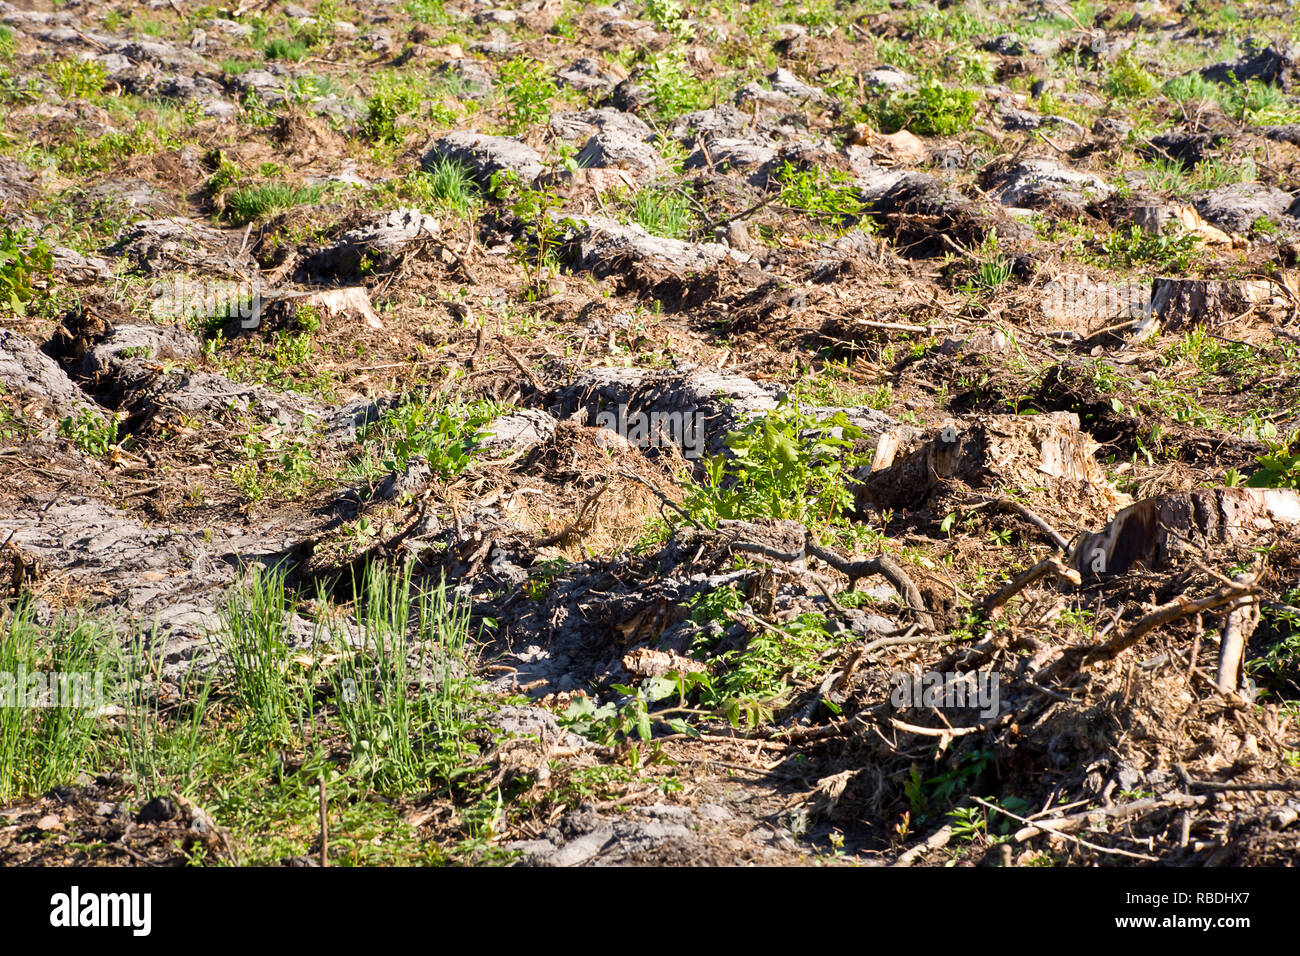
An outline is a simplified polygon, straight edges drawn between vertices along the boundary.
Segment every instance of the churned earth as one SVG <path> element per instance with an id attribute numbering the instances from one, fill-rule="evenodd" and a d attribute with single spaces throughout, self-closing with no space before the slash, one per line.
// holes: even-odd
<path id="1" fill-rule="evenodd" d="M 1299 30 L 1291 3 L 811 2 L 352 0 L 61 3 L 0 1 L 0 568 L 4 579 L 0 727 L 0 863 L 119 865 L 1294 865 L 1300 831 L 1300 149 Z M 74 707 L 55 673 L 87 675 Z"/>

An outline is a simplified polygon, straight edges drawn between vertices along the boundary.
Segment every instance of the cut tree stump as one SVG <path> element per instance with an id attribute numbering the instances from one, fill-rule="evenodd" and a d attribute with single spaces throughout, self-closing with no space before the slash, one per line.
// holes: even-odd
<path id="1" fill-rule="evenodd" d="M 1217 326 L 1225 324 L 1256 310 L 1267 311 L 1271 309 L 1290 310 L 1290 300 L 1283 289 L 1271 280 L 1210 280 L 1175 278 L 1158 278 L 1153 280 L 1148 314 L 1160 323 L 1161 328 L 1168 332 L 1184 331 L 1199 325 Z"/>
<path id="2" fill-rule="evenodd" d="M 1173 492 L 1145 499 L 1119 512 L 1101 532 L 1082 535 L 1071 553 L 1070 562 L 1085 579 L 1122 574 L 1139 564 L 1155 571 L 1176 564 L 1185 553 L 1197 555 L 1202 547 L 1217 544 L 1249 544 L 1265 540 L 1275 540 L 1280 534 L 1293 533 L 1300 522 L 1300 492 L 1289 489 L 1259 488 L 1221 488 Z"/>
<path id="3" fill-rule="evenodd" d="M 859 514 L 866 509 L 913 509 L 921 506 L 941 483 L 956 479 L 972 489 L 1009 494 L 1053 512 L 1066 508 L 1076 516 L 1080 511 L 1108 514 L 1130 502 L 1109 485 L 1093 455 L 1098 444 L 1080 428 L 1077 415 L 1066 411 L 1033 416 L 993 415 L 946 421 L 905 455 L 891 442 L 884 449 L 892 463 L 858 471 L 856 476 L 860 484 L 857 501 Z"/>

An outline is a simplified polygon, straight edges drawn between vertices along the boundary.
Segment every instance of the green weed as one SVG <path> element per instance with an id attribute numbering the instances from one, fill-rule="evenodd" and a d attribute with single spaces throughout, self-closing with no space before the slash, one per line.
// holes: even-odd
<path id="1" fill-rule="evenodd" d="M 443 0 L 407 0 L 403 5 L 404 10 L 414 21 L 437 25 L 445 25 L 452 22 L 450 16 L 446 13 Z"/>
<path id="2" fill-rule="evenodd" d="M 33 283 L 36 278 L 48 278 L 52 272 L 53 260 L 49 245 L 43 239 L 34 236 L 28 229 L 5 226 L 0 236 L 0 300 L 16 315 L 25 315 L 27 303 L 37 294 Z"/>
<path id="3" fill-rule="evenodd" d="M 353 754 L 351 773 L 366 786 L 384 792 L 416 792 L 436 782 L 450 788 L 479 751 L 467 732 L 477 726 L 470 708 L 475 699 L 472 685 L 469 605 L 448 595 L 445 586 L 413 592 L 410 570 L 390 572 L 378 565 L 370 565 L 359 590 L 361 610 L 355 640 L 336 627 L 334 638 L 335 652 L 340 661 L 329 672 L 340 727 L 348 737 Z"/>
<path id="4" fill-rule="evenodd" d="M 119 647 L 116 664 L 120 680 L 120 702 L 124 712 L 118 741 L 138 797 L 142 799 L 170 791 L 186 796 L 195 795 L 199 781 L 198 769 L 210 730 L 204 723 L 209 716 L 209 703 L 214 685 L 215 670 L 211 668 L 199 675 L 194 667 L 181 679 L 177 695 L 179 707 L 160 694 L 152 678 L 162 669 L 163 643 L 154 636 L 135 635 Z"/>
<path id="5" fill-rule="evenodd" d="M 428 195 L 434 201 L 452 210 L 461 216 L 468 217 L 481 200 L 480 191 L 469 171 L 464 165 L 449 159 L 439 159 L 428 172 L 420 174 L 427 177 Z"/>
<path id="6" fill-rule="evenodd" d="M 720 519 L 747 519 L 768 518 L 797 520 L 809 526 L 830 524 L 852 508 L 854 499 L 850 475 L 853 469 L 865 463 L 867 457 L 853 453 L 855 441 L 862 434 L 841 412 L 824 422 L 807 416 L 788 404 L 741 427 L 725 439 L 732 456 L 719 455 L 708 460 L 706 483 L 689 488 L 685 506 L 696 520 L 713 526 Z"/>
<path id="7" fill-rule="evenodd" d="M 61 419 L 58 426 L 59 435 L 70 440 L 81 450 L 87 454 L 98 457 L 104 457 L 117 442 L 118 422 L 115 416 L 100 417 L 88 408 L 83 408 L 74 416 L 67 416 Z"/>
<path id="8" fill-rule="evenodd" d="M 1247 662 L 1247 671 L 1256 682 L 1267 683 L 1269 692 L 1283 700 L 1300 701 L 1300 588 L 1292 587 L 1283 594 L 1281 601 L 1261 609 L 1261 637 L 1266 635 L 1272 640 L 1268 650 L 1261 656 Z"/>
<path id="9" fill-rule="evenodd" d="M 399 118 L 414 111 L 420 103 L 420 94 L 410 82 L 382 76 L 375 84 L 374 90 L 367 104 L 367 116 L 360 126 L 364 136 L 376 143 L 400 145 L 404 138 L 404 132 L 396 125 Z"/>
<path id="10" fill-rule="evenodd" d="M 1123 51 L 1108 71 L 1102 85 L 1105 92 L 1112 98 L 1125 101 L 1148 98 L 1161 88 L 1157 77 L 1151 73 L 1128 51 Z"/>
<path id="11" fill-rule="evenodd" d="M 330 476 L 318 464 L 314 450 L 308 437 L 285 432 L 273 423 L 259 428 L 250 428 L 241 438 L 239 454 L 242 461 L 231 469 L 231 478 L 237 488 L 251 501 L 258 501 L 271 496 L 282 499 L 298 498 L 328 480 Z"/>
<path id="12" fill-rule="evenodd" d="M 842 171 L 822 166 L 803 168 L 786 161 L 777 175 L 781 185 L 779 202 L 786 207 L 799 211 L 839 228 L 858 222 L 864 211 L 864 205 L 856 189 L 852 186 L 848 175 Z"/>
<path id="13" fill-rule="evenodd" d="M 681 3 L 677 0 L 647 0 L 645 7 L 645 16 L 655 25 L 657 29 L 670 35 L 675 41 L 686 41 L 692 39 L 695 33 L 686 21 Z"/>
<path id="14" fill-rule="evenodd" d="M 537 62 L 525 57 L 517 57 L 502 65 L 499 75 L 502 91 L 507 103 L 505 129 L 507 133 L 517 134 L 545 121 L 550 115 L 550 100 L 557 94 L 557 88 L 546 70 L 541 68 Z"/>
<path id="15" fill-rule="evenodd" d="M 1246 481 L 1246 486 L 1300 489 L 1300 450 L 1292 454 L 1291 448 L 1300 449 L 1300 437 L 1295 435 L 1287 442 L 1269 442 L 1269 451 L 1257 459 L 1260 466 Z"/>
<path id="16" fill-rule="evenodd" d="M 1115 229 L 1102 242 L 1102 249 L 1115 266 L 1132 268 L 1142 266 L 1153 266 L 1162 270 L 1181 273 L 1188 270 L 1199 246 L 1200 237 L 1191 233 L 1151 236 L 1137 226 L 1131 226 L 1127 230 Z"/>
<path id="17" fill-rule="evenodd" d="M 358 437 L 363 447 L 363 456 L 353 469 L 363 477 L 372 477 L 392 471 L 402 473 L 413 456 L 422 456 L 434 474 L 443 479 L 450 479 L 468 468 L 477 459 L 476 442 L 483 427 L 500 415 L 504 408 L 497 403 L 485 401 L 449 402 L 419 398 L 404 403 L 386 412 L 378 421 L 362 430 Z"/>
<path id="18" fill-rule="evenodd" d="M 920 135 L 950 136 L 971 129 L 974 125 L 980 94 L 975 90 L 945 87 L 937 79 L 926 80 L 916 91 L 890 93 L 866 109 L 867 114 L 883 132 L 890 133 L 905 129 Z"/>
<path id="19" fill-rule="evenodd" d="M 263 50 L 264 57 L 268 60 L 279 59 L 300 62 L 307 57 L 308 49 L 308 44 L 300 40 L 290 40 L 286 38 L 276 38 L 269 42 Z"/>
<path id="20" fill-rule="evenodd" d="M 996 232 L 992 232 L 982 244 L 974 272 L 968 280 L 960 286 L 960 290 L 968 294 L 995 290 L 1008 283 L 1012 277 L 1013 263 L 1011 259 L 999 252 Z"/>
<path id="21" fill-rule="evenodd" d="M 640 78 L 651 93 L 656 113 L 662 121 L 668 122 L 686 113 L 704 108 L 707 104 L 704 84 L 680 62 L 665 55 L 655 55 L 649 59 Z"/>
<path id="22" fill-rule="evenodd" d="M 66 99 L 92 97 L 101 91 L 107 79 L 107 71 L 102 63 L 92 60 L 81 61 L 66 58 L 53 61 L 47 68 L 47 74 L 60 94 Z"/>

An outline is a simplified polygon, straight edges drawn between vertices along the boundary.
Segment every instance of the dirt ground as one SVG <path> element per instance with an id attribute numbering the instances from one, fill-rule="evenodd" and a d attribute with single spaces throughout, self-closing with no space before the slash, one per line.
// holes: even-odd
<path id="1" fill-rule="evenodd" d="M 335 0 L 222 4 L 0 2 L 0 214 L 0 526 L 8 622 L 76 614 L 101 622 L 116 647 L 151 636 L 149 719 L 174 730 L 197 706 L 210 772 L 141 771 L 130 747 L 140 696 L 105 707 L 84 758 L 63 780 L 32 776 L 0 802 L 0 863 L 59 865 L 502 863 L 517 865 L 1293 866 L 1300 843 L 1300 405 L 1300 110 L 1293 11 L 1277 4 L 718 0 L 714 4 Z M 394 784 L 368 775 L 336 687 L 311 683 L 340 656 L 312 635 L 322 620 L 366 631 L 366 573 L 398 568 L 464 602 L 473 645 L 458 711 L 460 769 Z M 281 741 L 251 745 L 224 643 L 230 595 L 270 571 L 293 604 L 275 638 L 308 703 Z M 943 675 L 938 697 L 898 697 L 929 674 Z M 963 676 L 993 689 L 992 701 L 951 695 Z M 212 697 L 193 698 L 195 672 L 216 674 Z"/>

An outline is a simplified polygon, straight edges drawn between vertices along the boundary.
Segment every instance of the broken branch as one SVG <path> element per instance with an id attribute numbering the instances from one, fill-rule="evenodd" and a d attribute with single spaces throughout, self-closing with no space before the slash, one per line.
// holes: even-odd
<path id="1" fill-rule="evenodd" d="M 1077 587 L 1082 584 L 1082 578 L 1078 571 L 1068 567 L 1056 556 L 1041 561 L 1017 576 L 1005 586 L 985 599 L 982 606 L 985 612 L 992 615 L 1018 593 L 1035 581 L 1049 574 L 1061 580 L 1068 581 Z"/>

